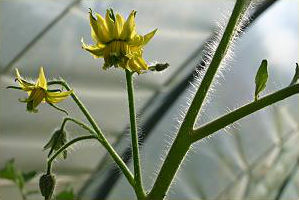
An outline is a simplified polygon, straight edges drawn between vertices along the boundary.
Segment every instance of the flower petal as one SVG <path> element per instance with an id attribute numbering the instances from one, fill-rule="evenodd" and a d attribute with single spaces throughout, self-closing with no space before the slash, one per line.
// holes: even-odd
<path id="1" fill-rule="evenodd" d="M 100 40 L 100 38 L 98 30 L 98 26 L 97 21 L 92 14 L 92 10 L 90 8 L 89 15 L 91 30 L 91 36 L 94 41 L 95 42 L 101 41 Z"/>
<path id="2" fill-rule="evenodd" d="M 106 22 L 109 34 L 111 39 L 115 39 L 114 35 L 115 23 L 111 18 L 110 16 L 112 15 L 111 11 L 107 9 L 105 18 L 105 22 Z"/>
<path id="3" fill-rule="evenodd" d="M 109 42 L 112 38 L 110 37 L 108 28 L 104 18 L 98 13 L 96 13 L 97 21 L 98 30 L 99 42 L 104 43 L 105 43 Z"/>
<path id="4" fill-rule="evenodd" d="M 125 23 L 124 24 L 123 29 L 121 34 L 120 39 L 125 40 L 131 40 L 136 34 L 136 29 L 135 31 L 136 26 L 135 23 L 135 19 L 136 11 L 133 10 L 130 14 Z"/>
<path id="5" fill-rule="evenodd" d="M 96 45 L 86 45 L 83 40 L 83 38 L 81 39 L 82 47 L 82 48 L 91 53 L 94 57 L 95 58 L 99 58 L 103 57 L 104 53 L 105 45 L 99 43 Z"/>
<path id="6" fill-rule="evenodd" d="M 30 83 L 26 81 L 21 77 L 19 72 L 17 68 L 15 69 L 16 73 L 16 80 L 17 80 L 19 84 L 22 89 L 22 90 L 27 91 L 29 91 L 35 88 L 34 84 Z"/>
<path id="7" fill-rule="evenodd" d="M 46 102 L 51 103 L 58 103 L 66 99 L 73 91 L 74 90 L 69 90 L 71 91 L 59 92 L 51 92 L 47 91 L 46 96 Z"/>
<path id="8" fill-rule="evenodd" d="M 151 32 L 143 36 L 144 40 L 143 42 L 143 46 L 145 46 L 153 37 L 157 31 L 157 29 L 156 29 Z"/>
<path id="9" fill-rule="evenodd" d="M 116 17 L 115 25 L 114 34 L 115 38 L 120 38 L 121 32 L 122 32 L 125 21 L 123 17 L 119 14 L 117 12 Z"/>
<path id="10" fill-rule="evenodd" d="M 47 83 L 44 72 L 43 67 L 40 67 L 39 77 L 36 83 L 36 87 L 37 86 L 44 89 L 45 90 L 47 90 Z"/>

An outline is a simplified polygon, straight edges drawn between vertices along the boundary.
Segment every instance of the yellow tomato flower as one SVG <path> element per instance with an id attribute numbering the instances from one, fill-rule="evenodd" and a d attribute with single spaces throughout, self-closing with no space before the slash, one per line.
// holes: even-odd
<path id="1" fill-rule="evenodd" d="M 105 62 L 103 68 L 105 69 L 109 68 L 113 66 L 122 68 L 134 72 L 140 73 L 145 70 L 148 70 L 148 66 L 146 62 L 142 57 L 143 53 L 143 48 L 151 39 L 156 33 L 157 29 L 143 36 L 136 33 L 135 26 L 135 19 L 136 11 L 132 11 L 125 22 L 124 17 L 117 13 L 114 16 L 113 9 L 107 10 L 105 18 L 102 17 L 99 13 L 95 13 L 96 19 L 93 15 L 91 9 L 89 13 L 91 32 L 91 36 L 96 45 L 87 45 L 81 40 L 82 44 L 82 48 L 88 51 L 96 58 L 104 58 Z"/>
<path id="2" fill-rule="evenodd" d="M 37 112 L 37 111 L 36 107 L 42 102 L 46 102 L 50 104 L 58 103 L 66 99 L 72 92 L 73 91 L 67 91 L 63 92 L 59 91 L 55 91 L 48 90 L 47 83 L 44 72 L 43 67 L 40 67 L 39 77 L 38 78 L 35 84 L 28 82 L 22 78 L 17 68 L 16 71 L 16 79 L 18 82 L 22 90 L 27 92 L 29 97 L 21 101 L 27 103 L 27 110 L 31 112 Z"/>

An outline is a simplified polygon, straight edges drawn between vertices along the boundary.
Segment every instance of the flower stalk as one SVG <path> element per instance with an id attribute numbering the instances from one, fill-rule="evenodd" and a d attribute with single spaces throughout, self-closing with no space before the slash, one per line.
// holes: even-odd
<path id="1" fill-rule="evenodd" d="M 142 184 L 142 179 L 140 161 L 139 149 L 138 140 L 138 136 L 136 124 L 136 116 L 135 111 L 134 94 L 133 81 L 132 77 L 133 73 L 128 70 L 126 70 L 126 78 L 127 86 L 128 100 L 129 106 L 130 124 L 131 133 L 132 147 L 133 158 L 134 166 L 134 179 L 136 186 L 137 191 L 135 191 L 138 198 L 138 199 L 142 199 L 146 196 L 145 195 Z"/>
<path id="2" fill-rule="evenodd" d="M 134 179 L 132 174 L 124 162 L 121 158 L 108 141 L 95 121 L 89 112 L 81 101 L 74 92 L 73 93 L 72 91 L 71 96 L 74 101 L 78 106 L 97 134 L 97 138 L 100 143 L 104 146 L 110 155 L 124 174 L 130 184 L 133 188 L 135 188 Z M 48 82 L 48 85 L 53 85 L 57 84 L 63 86 L 66 90 L 71 91 L 71 89 L 69 85 L 63 80 L 59 80 L 55 81 L 52 81 Z"/>

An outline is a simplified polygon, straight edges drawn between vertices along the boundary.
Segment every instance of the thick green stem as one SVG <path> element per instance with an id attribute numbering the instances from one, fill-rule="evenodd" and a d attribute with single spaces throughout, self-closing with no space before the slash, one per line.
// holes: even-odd
<path id="1" fill-rule="evenodd" d="M 80 100 L 76 95 L 74 92 L 71 95 L 72 99 L 73 99 L 94 129 L 95 130 L 97 134 L 98 140 L 106 149 L 110 155 L 119 167 L 124 174 L 130 184 L 133 188 L 135 188 L 134 179 L 132 174 L 124 162 L 111 145 L 108 141 L 103 134 L 95 121 L 91 115 Z M 56 81 L 52 81 L 48 82 L 48 85 L 53 85 L 57 84 L 63 86 L 66 90 L 70 91 L 71 89 L 67 83 L 63 80 L 60 80 Z"/>
<path id="2" fill-rule="evenodd" d="M 165 196 L 176 173 L 184 159 L 184 158 L 188 151 L 190 147 L 191 143 L 190 144 L 188 133 L 179 132 L 178 135 L 175 140 L 171 147 L 159 173 L 152 190 L 151 191 L 147 197 L 147 199 L 152 200 L 159 200 L 164 199 Z"/>
<path id="3" fill-rule="evenodd" d="M 134 92 L 132 76 L 133 75 L 130 71 L 126 70 L 126 78 L 127 86 L 128 100 L 129 106 L 130 124 L 131 133 L 132 147 L 133 158 L 134 166 L 134 179 L 136 187 L 137 190 L 135 191 L 138 198 L 139 199 L 144 199 L 145 197 L 145 193 L 143 189 L 142 182 L 141 168 L 140 163 L 140 159 L 138 143 L 138 136 L 136 124 L 135 104 L 134 101 Z"/>
<path id="4" fill-rule="evenodd" d="M 166 159 L 163 164 L 156 180 L 152 189 L 146 199 L 155 200 L 165 199 L 164 198 L 168 190 L 173 179 L 192 143 L 191 140 L 191 134 L 198 114 L 206 97 L 208 91 L 214 78 L 216 73 L 230 46 L 236 33 L 239 24 L 248 4 L 249 0 L 237 0 L 227 26 L 220 42 L 213 57 L 210 65 L 192 102 L 189 108 L 176 138 L 167 155 Z"/>
<path id="5" fill-rule="evenodd" d="M 195 142 L 203 138 L 208 136 L 217 131 L 227 126 L 228 125 L 233 123 L 244 117 L 253 113 L 261 109 L 279 101 L 280 101 L 293 95 L 299 93 L 299 84 L 296 84 L 280 90 L 255 101 L 239 108 L 203 126 L 195 130 L 194 131 L 192 135 L 192 142 Z"/>
<path id="6" fill-rule="evenodd" d="M 77 142 L 84 140 L 93 139 L 97 139 L 98 141 L 98 137 L 93 135 L 87 135 L 89 136 L 84 136 L 78 137 L 72 140 L 65 144 L 50 157 L 47 162 L 47 174 L 50 174 L 51 173 L 52 163 L 55 158 L 62 152 L 68 148 L 68 147 Z"/>
<path id="7" fill-rule="evenodd" d="M 230 47 L 231 43 L 232 43 L 238 29 L 238 26 L 244 13 L 246 10 L 246 6 L 248 6 L 248 0 L 237 0 L 235 5 L 233 11 L 226 28 L 221 40 L 214 54 L 210 64 L 198 90 L 197 91 L 195 96 L 184 119 L 183 126 L 188 126 L 186 127 L 192 128 L 194 125 L 198 114 L 206 97 L 213 80 L 218 69 L 227 52 Z"/>

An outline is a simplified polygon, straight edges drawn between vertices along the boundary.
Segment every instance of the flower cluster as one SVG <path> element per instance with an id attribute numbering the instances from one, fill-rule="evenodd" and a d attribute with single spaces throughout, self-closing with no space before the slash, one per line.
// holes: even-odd
<path id="1" fill-rule="evenodd" d="M 95 44 L 93 45 L 86 45 L 82 39 L 82 48 L 88 51 L 96 58 L 104 58 L 105 62 L 103 68 L 106 69 L 112 67 L 120 67 L 128 70 L 132 72 L 142 73 L 142 71 L 148 70 L 148 66 L 146 62 L 143 58 L 143 48 L 151 39 L 155 34 L 157 29 L 143 36 L 138 34 L 137 35 L 135 21 L 136 11 L 132 11 L 125 22 L 124 17 L 117 13 L 115 15 L 112 9 L 107 10 L 105 18 L 104 18 L 99 14 L 95 12 L 96 18 L 94 17 L 91 10 L 90 10 L 89 14 L 91 30 L 91 36 Z"/>

